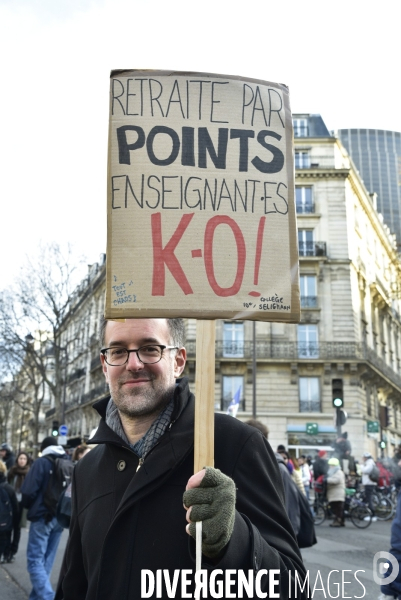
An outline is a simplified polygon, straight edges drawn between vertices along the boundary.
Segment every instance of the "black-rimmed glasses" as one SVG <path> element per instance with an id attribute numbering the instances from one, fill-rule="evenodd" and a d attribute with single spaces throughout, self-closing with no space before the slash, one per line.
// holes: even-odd
<path id="1" fill-rule="evenodd" d="M 129 350 L 122 347 L 111 347 L 99 350 L 104 357 L 106 363 L 111 366 L 123 366 L 128 362 L 130 353 L 135 352 L 140 362 L 144 364 L 155 364 L 161 360 L 164 350 L 178 349 L 178 347 L 159 345 L 146 345 L 136 349 Z"/>

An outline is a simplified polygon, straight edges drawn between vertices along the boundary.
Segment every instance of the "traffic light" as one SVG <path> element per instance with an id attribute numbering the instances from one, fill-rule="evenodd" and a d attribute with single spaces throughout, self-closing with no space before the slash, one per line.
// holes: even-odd
<path id="1" fill-rule="evenodd" d="M 333 379 L 332 382 L 332 405 L 337 409 L 343 408 L 344 404 L 343 384 L 343 380 L 341 379 Z"/>
<path id="2" fill-rule="evenodd" d="M 54 420 L 52 426 L 52 436 L 57 437 L 59 434 L 59 422 L 58 420 Z"/>
<path id="3" fill-rule="evenodd" d="M 386 447 L 386 442 L 383 440 L 381 440 L 379 444 L 381 449 L 385 449 Z"/>

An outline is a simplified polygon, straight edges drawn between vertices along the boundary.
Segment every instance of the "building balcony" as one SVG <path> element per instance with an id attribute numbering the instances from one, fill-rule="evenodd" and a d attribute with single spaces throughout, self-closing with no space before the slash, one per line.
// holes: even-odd
<path id="1" fill-rule="evenodd" d="M 83 395 L 79 404 L 85 404 L 94 400 L 99 399 L 105 395 L 110 393 L 109 390 L 108 385 L 104 382 L 91 390 L 91 391 Z"/>
<path id="2" fill-rule="evenodd" d="M 301 304 L 301 308 L 317 308 L 318 304 L 317 300 L 317 296 L 302 296 L 302 294 L 300 298 Z"/>
<path id="3" fill-rule="evenodd" d="M 75 369 L 68 375 L 67 380 L 67 384 L 70 384 L 76 380 L 79 379 L 85 375 L 86 371 L 84 368 L 78 368 L 80 369 Z"/>
<path id="4" fill-rule="evenodd" d="M 320 241 L 299 241 L 298 243 L 299 257 L 323 257 L 327 256 L 326 246 L 326 242 Z"/>
<path id="5" fill-rule="evenodd" d="M 308 202 L 296 202 L 296 213 L 299 214 L 314 214 L 315 212 L 315 206 L 314 202 L 310 201 L 306 201 Z"/>
<path id="6" fill-rule="evenodd" d="M 46 420 L 55 415 L 56 411 L 55 407 L 53 407 L 45 412 L 45 418 Z"/>
<path id="7" fill-rule="evenodd" d="M 300 150 L 295 149 L 295 166 L 296 170 L 315 169 L 321 169 L 325 170 L 330 169 L 342 169 L 349 168 L 349 159 L 344 157 L 334 157 L 334 155 L 318 155 L 310 154 L 308 155 Z"/>
<path id="8" fill-rule="evenodd" d="M 386 378 L 401 390 L 401 376 L 374 350 L 362 342 L 326 342 L 314 343 L 288 342 L 269 340 L 256 340 L 256 358 L 260 361 L 288 362 L 317 360 L 321 362 L 346 362 L 369 363 L 378 373 Z M 216 341 L 215 352 L 216 358 L 220 360 L 227 359 L 233 361 L 237 360 L 250 361 L 253 356 L 253 340 L 248 340 L 239 342 L 232 342 Z M 196 340 L 188 340 L 186 344 L 188 359 L 195 359 Z"/>

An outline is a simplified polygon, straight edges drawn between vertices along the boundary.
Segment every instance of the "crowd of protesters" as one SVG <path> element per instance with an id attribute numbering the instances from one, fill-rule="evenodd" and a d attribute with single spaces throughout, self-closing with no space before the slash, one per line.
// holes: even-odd
<path id="1" fill-rule="evenodd" d="M 0 447 L 0 507 L 6 505 L 10 516 L 9 522 L 4 520 L 3 525 L 0 529 L 0 563 L 13 563 L 18 550 L 21 534 L 21 528 L 27 527 L 28 517 L 28 508 L 24 507 L 23 494 L 23 485 L 32 467 L 35 462 L 30 454 L 24 451 L 18 452 L 17 457 L 13 452 L 11 446 L 7 443 L 2 443 Z M 85 444 L 80 444 L 68 453 L 63 453 L 75 464 L 92 448 Z M 51 448 L 57 443 L 53 437 L 48 437 L 42 442 L 41 452 L 46 453 L 46 448 Z"/>
<path id="2" fill-rule="evenodd" d="M 401 447 L 397 448 L 393 457 L 375 461 L 370 452 L 365 452 L 360 463 L 353 457 L 351 444 L 345 432 L 335 442 L 330 450 L 321 449 L 313 455 L 302 455 L 297 458 L 291 454 L 283 444 L 278 446 L 275 455 L 284 484 L 287 512 L 301 548 L 303 528 L 314 528 L 302 516 L 303 501 L 313 514 L 313 495 L 320 492 L 330 505 L 332 516 L 331 527 L 344 527 L 344 506 L 346 486 L 355 486 L 360 481 L 365 491 L 365 499 L 372 513 L 372 521 L 376 520 L 375 509 L 372 499 L 376 485 L 387 486 L 394 484 L 399 491 L 401 484 Z M 0 498 L 3 490 L 8 495 L 12 509 L 12 519 L 8 531 L 0 531 L 0 563 L 13 563 L 18 550 L 22 527 L 27 527 L 27 510 L 23 505 L 21 488 L 34 462 L 31 456 L 23 451 L 15 455 L 7 442 L 0 445 Z M 91 448 L 82 444 L 72 450 L 68 457 L 75 465 Z M 68 503 L 72 493 L 70 488 L 65 495 L 63 507 L 67 506 L 61 527 L 69 527 Z M 267 439 L 269 430 L 261 421 L 249 420 L 248 424 L 259 429 Z M 304 547 L 317 542 L 313 531 L 309 531 Z M 399 511 L 398 526 L 401 532 L 401 511 Z M 375 470 L 379 473 L 377 477 L 372 477 Z M 383 593 L 382 598 L 390 597 Z"/>

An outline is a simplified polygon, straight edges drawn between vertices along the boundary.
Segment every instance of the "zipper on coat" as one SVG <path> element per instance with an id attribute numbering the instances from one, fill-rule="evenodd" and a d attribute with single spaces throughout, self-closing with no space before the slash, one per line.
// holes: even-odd
<path id="1" fill-rule="evenodd" d="M 144 463 L 144 459 L 142 456 L 139 460 L 138 466 L 137 467 L 136 472 L 138 472 L 138 471 L 143 464 Z"/>

